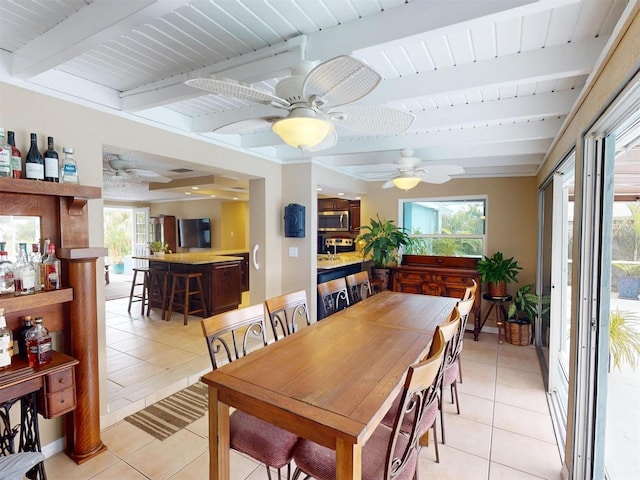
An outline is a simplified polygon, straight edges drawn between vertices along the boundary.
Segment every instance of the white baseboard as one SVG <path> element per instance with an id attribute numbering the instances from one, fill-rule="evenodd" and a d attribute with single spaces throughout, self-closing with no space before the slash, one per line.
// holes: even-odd
<path id="1" fill-rule="evenodd" d="M 54 441 L 49 444 L 42 446 L 42 452 L 45 456 L 46 459 L 57 454 L 65 450 L 65 441 L 64 437 L 58 439 Z"/>

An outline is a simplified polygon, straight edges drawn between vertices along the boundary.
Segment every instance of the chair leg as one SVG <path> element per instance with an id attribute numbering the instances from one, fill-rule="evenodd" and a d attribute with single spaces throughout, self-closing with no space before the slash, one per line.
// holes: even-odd
<path id="1" fill-rule="evenodd" d="M 453 390 L 455 394 L 455 401 L 457 409 L 457 414 L 460 415 L 460 408 L 458 396 L 457 387 L 457 382 L 454 381 L 454 383 L 452 385 Z"/>
<path id="2" fill-rule="evenodd" d="M 200 293 L 200 298 L 201 306 L 203 311 L 204 317 L 208 317 L 208 312 L 206 304 L 204 298 L 205 298 L 204 293 L 203 285 L 202 284 L 201 277 L 197 277 L 196 279 Z"/>
<path id="3" fill-rule="evenodd" d="M 459 377 L 459 383 L 462 383 L 462 376 L 461 359 L 461 353 L 458 357 Z"/>
<path id="4" fill-rule="evenodd" d="M 271 470 L 269 466 L 270 465 L 265 464 L 265 465 L 267 472 L 268 480 L 272 480 L 271 474 Z"/>
<path id="5" fill-rule="evenodd" d="M 437 438 L 437 426 L 435 420 L 434 423 L 432 427 L 433 431 L 435 449 L 436 457 L 436 463 L 439 463 L 439 450 Z"/>
<path id="6" fill-rule="evenodd" d="M 188 325 L 188 320 L 190 301 L 190 292 L 191 278 L 185 278 L 185 285 L 184 287 L 185 291 L 183 303 L 184 321 L 184 325 Z M 268 465 L 266 469 L 269 469 Z"/>
<path id="7" fill-rule="evenodd" d="M 178 279 L 174 277 L 171 284 L 171 292 L 169 297 L 169 301 L 167 313 L 167 321 L 170 321 L 173 309 L 174 298 L 175 294 L 177 280 Z"/>
<path id="8" fill-rule="evenodd" d="M 137 271 L 134 271 L 134 275 L 132 281 L 130 292 L 128 307 L 128 313 L 130 313 L 134 291 L 136 284 L 137 275 Z"/>
<path id="9" fill-rule="evenodd" d="M 444 415 L 442 400 L 442 394 L 443 392 L 441 390 L 441 394 L 439 400 L 439 404 L 441 423 L 442 443 L 445 444 Z"/>

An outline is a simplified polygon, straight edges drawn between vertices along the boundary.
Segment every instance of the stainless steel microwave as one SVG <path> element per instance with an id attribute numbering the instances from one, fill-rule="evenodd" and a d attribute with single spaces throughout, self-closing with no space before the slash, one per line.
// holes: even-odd
<path id="1" fill-rule="evenodd" d="M 349 231 L 350 227 L 349 218 L 349 211 L 320 211 L 318 214 L 318 232 L 332 232 Z"/>

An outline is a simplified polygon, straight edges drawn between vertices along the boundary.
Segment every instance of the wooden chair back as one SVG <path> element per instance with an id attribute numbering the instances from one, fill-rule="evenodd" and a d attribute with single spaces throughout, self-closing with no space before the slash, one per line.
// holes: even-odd
<path id="1" fill-rule="evenodd" d="M 293 333 L 299 329 L 303 321 L 307 326 L 310 325 L 310 321 L 307 303 L 306 290 L 302 290 L 285 294 L 265 300 L 265 307 L 271 326 L 274 337 L 276 341 Z"/>
<path id="2" fill-rule="evenodd" d="M 477 293 L 477 287 L 478 287 L 477 283 L 473 278 L 472 280 L 472 286 L 466 288 L 465 292 L 462 298 L 462 300 L 466 300 L 470 298 L 475 297 Z"/>
<path id="3" fill-rule="evenodd" d="M 349 275 L 345 278 L 351 303 L 354 304 L 367 298 L 372 295 L 370 282 L 368 273 L 366 270 Z"/>
<path id="4" fill-rule="evenodd" d="M 463 348 L 464 334 L 466 329 L 468 318 L 476 298 L 473 296 L 467 299 L 459 301 L 456 306 L 460 317 L 460 322 L 458 331 L 453 341 L 454 345 L 452 348 L 454 355 L 453 361 L 457 360 Z"/>
<path id="5" fill-rule="evenodd" d="M 324 283 L 318 284 L 317 288 L 323 312 L 323 317 L 327 317 L 334 313 L 347 307 L 350 305 L 345 278 L 344 277 L 329 281 Z"/>
<path id="6" fill-rule="evenodd" d="M 446 344 L 442 333 L 437 327 L 429 356 L 423 361 L 408 368 L 406 376 L 400 403 L 392 430 L 391 442 L 388 447 L 385 468 L 386 473 L 385 478 L 391 480 L 399 475 L 406 469 L 417 472 L 418 455 L 420 447 L 419 440 L 430 426 L 424 425 L 425 414 L 432 403 L 438 401 L 437 377 L 441 371 Z"/>
<path id="7" fill-rule="evenodd" d="M 255 349 L 267 345 L 264 312 L 264 304 L 259 304 L 252 306 L 234 310 L 203 319 L 201 323 L 203 333 L 206 339 L 212 365 L 214 370 L 224 363 L 229 363 L 246 355 Z M 224 362 L 220 362 L 215 356 L 222 353 Z"/>

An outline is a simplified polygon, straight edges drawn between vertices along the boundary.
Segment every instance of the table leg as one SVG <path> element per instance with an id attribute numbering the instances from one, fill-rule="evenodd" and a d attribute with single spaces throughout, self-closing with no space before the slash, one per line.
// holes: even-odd
<path id="1" fill-rule="evenodd" d="M 336 450 L 336 480 L 361 480 L 362 453 L 362 445 L 350 443 L 342 439 L 337 439 Z"/>
<path id="2" fill-rule="evenodd" d="M 218 402 L 217 389 L 213 387 L 209 386 L 209 451 L 210 455 L 209 470 L 209 478 L 212 480 L 228 480 L 230 476 L 229 440 L 230 436 L 229 419 L 229 406 L 223 403 Z"/>

